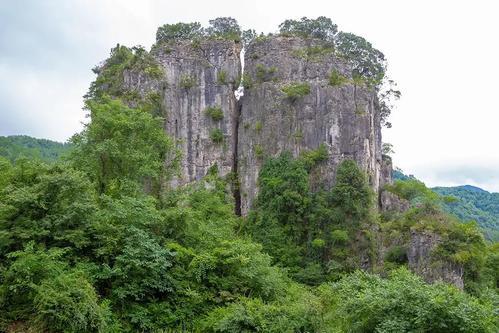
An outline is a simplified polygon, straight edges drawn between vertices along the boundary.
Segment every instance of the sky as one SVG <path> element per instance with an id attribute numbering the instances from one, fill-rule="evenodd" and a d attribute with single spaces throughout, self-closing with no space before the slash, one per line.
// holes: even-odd
<path id="1" fill-rule="evenodd" d="M 393 156 L 394 164 L 409 174 L 413 174 L 430 186 L 475 185 L 499 193 L 499 107 L 495 100 L 498 93 L 499 63 L 499 36 L 498 2 L 493 0 L 453 1 L 348 0 L 306 1 L 238 1 L 94 0 L 0 0 L 0 135 L 22 134 L 62 141 L 81 130 L 85 117 L 82 98 L 95 76 L 90 70 L 109 55 L 109 50 L 118 43 L 130 46 L 142 45 L 148 48 L 153 44 L 157 27 L 166 23 L 198 21 L 206 25 L 211 18 L 229 16 L 236 18 L 244 29 L 252 28 L 260 32 L 275 32 L 279 24 L 287 18 L 329 16 L 342 30 L 363 36 L 384 53 L 388 61 L 388 75 L 397 82 L 402 96 L 391 116 L 393 128 L 383 130 L 383 141 L 393 144 L 395 152 Z"/>

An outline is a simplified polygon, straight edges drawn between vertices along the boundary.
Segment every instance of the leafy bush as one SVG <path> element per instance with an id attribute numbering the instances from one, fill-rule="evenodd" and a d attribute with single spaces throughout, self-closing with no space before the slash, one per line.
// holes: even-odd
<path id="1" fill-rule="evenodd" d="M 337 70 L 333 70 L 330 75 L 329 78 L 329 85 L 332 86 L 336 87 L 337 86 L 341 86 L 347 83 L 349 79 L 339 73 Z"/>
<path id="2" fill-rule="evenodd" d="M 224 70 L 219 70 L 217 74 L 217 82 L 219 85 L 223 85 L 227 84 L 227 72 Z"/>
<path id="3" fill-rule="evenodd" d="M 285 21 L 279 25 L 279 33 L 284 36 L 294 36 L 303 37 L 318 38 L 327 41 L 332 41 L 337 32 L 337 25 L 332 23 L 331 19 L 323 16 L 314 19 L 309 19 L 306 17 L 304 17 L 299 20 L 293 20 L 289 19 Z"/>
<path id="4" fill-rule="evenodd" d="M 223 130 L 216 128 L 218 129 L 215 129 L 211 130 L 210 135 L 211 140 L 215 143 L 222 143 L 224 139 L 224 135 L 222 131 Z"/>
<path id="5" fill-rule="evenodd" d="M 255 68 L 256 68 L 256 75 L 257 81 L 261 83 L 273 80 L 275 80 L 274 75 L 277 71 L 277 68 L 275 67 L 266 68 L 263 64 L 257 64 Z"/>
<path id="6" fill-rule="evenodd" d="M 317 46 L 312 46 L 300 49 L 293 51 L 293 55 L 299 58 L 303 59 L 307 61 L 321 61 L 327 56 L 333 53 L 334 51 L 333 47 L 330 46 L 332 45 L 315 45 Z"/>
<path id="7" fill-rule="evenodd" d="M 201 38 L 203 35 L 203 30 L 200 23 L 196 22 L 192 23 L 186 23 L 166 24 L 158 28 L 156 35 L 156 42 L 164 42 L 184 40 L 193 40 L 197 38 Z"/>
<path id="8" fill-rule="evenodd" d="M 428 285 L 405 269 L 399 269 L 393 273 L 389 279 L 383 279 L 378 276 L 358 272 L 331 286 L 324 286 L 325 297 L 333 299 L 331 307 L 336 309 L 331 315 L 338 318 L 338 331 L 373 332 L 493 332 L 498 328 L 491 303 L 482 303 L 450 286 L 440 284 Z"/>
<path id="9" fill-rule="evenodd" d="M 222 109 L 218 106 L 211 106 L 213 107 L 209 107 L 205 110 L 205 114 L 211 118 L 212 120 L 217 121 L 222 120 L 224 116 Z"/>
<path id="10" fill-rule="evenodd" d="M 262 158 L 264 154 L 264 151 L 262 146 L 258 144 L 257 143 L 254 147 L 254 152 L 256 157 L 258 158 Z"/>
<path id="11" fill-rule="evenodd" d="M 187 90 L 192 88 L 196 86 L 197 83 L 195 78 L 191 76 L 187 75 L 182 75 L 180 78 L 179 84 L 182 89 L 186 89 Z"/>
<path id="12" fill-rule="evenodd" d="M 255 124 L 255 130 L 256 132 L 260 132 L 262 130 L 263 126 L 262 122 L 260 121 L 256 121 Z"/>
<path id="13" fill-rule="evenodd" d="M 241 41 L 241 36 L 242 32 L 238 23 L 234 18 L 228 17 L 220 17 L 209 21 L 210 26 L 205 31 L 207 37 L 212 38 L 228 40 L 233 40 L 237 42 Z"/>
<path id="14" fill-rule="evenodd" d="M 309 94 L 310 94 L 310 85 L 307 83 L 292 83 L 288 85 L 283 87 L 282 90 L 285 94 L 287 99 L 288 99 L 293 102 Z"/>

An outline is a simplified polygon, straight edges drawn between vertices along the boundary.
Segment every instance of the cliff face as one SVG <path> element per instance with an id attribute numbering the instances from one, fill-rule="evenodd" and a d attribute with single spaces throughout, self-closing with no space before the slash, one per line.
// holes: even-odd
<path id="1" fill-rule="evenodd" d="M 157 48 L 152 54 L 162 66 L 166 79 L 162 94 L 163 105 L 166 119 L 165 126 L 166 132 L 175 139 L 182 154 L 180 177 L 174 180 L 174 185 L 179 185 L 200 179 L 207 174 L 209 168 L 216 164 L 221 175 L 227 175 L 233 168 L 233 154 L 235 150 L 237 127 L 236 100 L 234 94 L 240 75 L 240 63 L 239 59 L 240 45 L 230 41 L 204 41 L 196 45 L 189 43 L 178 43 Z M 221 119 L 210 116 L 207 112 L 209 107 L 222 110 Z M 223 134 L 223 139 L 215 140 L 211 137 L 215 131 Z"/>
<path id="2" fill-rule="evenodd" d="M 240 120 L 238 155 L 242 198 L 242 213 L 247 212 L 256 196 L 258 173 L 264 156 L 274 156 L 284 151 L 290 151 L 295 157 L 307 150 L 316 149 L 322 144 L 326 144 L 329 154 L 329 160 L 322 166 L 315 183 L 329 188 L 334 181 L 336 165 L 343 159 L 350 158 L 356 160 L 360 167 L 368 173 L 371 186 L 377 193 L 380 182 L 381 144 L 381 130 L 376 93 L 362 84 L 357 85 L 352 82 L 351 69 L 348 64 L 339 58 L 319 40 L 296 38 L 272 37 L 261 40 L 257 40 L 248 46 L 245 56 L 245 76 L 252 83 L 243 96 Z M 281 89 L 292 83 L 307 83 L 311 93 L 291 101 Z M 329 85 L 329 77 L 333 71 L 346 78 L 348 81 L 336 86 Z"/>
<path id="3" fill-rule="evenodd" d="M 441 237 L 437 234 L 430 232 L 419 232 L 412 230 L 410 237 L 410 243 L 407 254 L 409 267 L 411 270 L 420 276 L 427 282 L 431 283 L 439 281 L 452 284 L 460 289 L 464 289 L 464 282 L 463 277 L 464 271 L 463 266 L 446 261 L 435 261 L 432 253 L 441 241 Z"/>
<path id="4" fill-rule="evenodd" d="M 152 93 L 159 96 L 161 103 L 161 113 L 165 120 L 164 129 L 176 142 L 181 155 L 180 172 L 172 181 L 172 186 L 178 186 L 200 179 L 206 175 L 210 167 L 217 167 L 220 175 L 224 176 L 233 170 L 234 154 L 236 150 L 237 128 L 237 102 L 234 93 L 239 84 L 241 73 L 240 55 L 241 45 L 232 41 L 207 40 L 197 43 L 187 42 L 178 42 L 158 45 L 154 47 L 150 54 L 160 66 L 162 70 L 161 78 L 150 79 L 144 72 L 128 71 L 124 72 L 124 84 L 126 90 L 137 92 L 143 98 Z M 209 115 L 209 108 L 220 113 L 215 116 Z M 214 140 L 215 132 L 217 136 Z"/>
<path id="5" fill-rule="evenodd" d="M 236 203 L 241 205 L 235 209 L 245 215 L 249 211 L 257 192 L 257 178 L 264 158 L 289 150 L 295 157 L 304 152 L 325 145 L 328 151 L 328 161 L 319 167 L 312 182 L 314 187 L 331 187 L 334 182 L 336 167 L 342 159 L 353 158 L 368 175 L 371 186 L 377 193 L 381 184 L 388 182 L 381 177 L 381 128 L 376 92 L 361 83 L 355 84 L 351 76 L 352 69 L 348 63 L 336 56 L 332 49 L 317 39 L 278 37 L 258 38 L 249 45 L 245 54 L 244 95 L 238 102 L 234 94 L 241 77 L 240 44 L 232 41 L 214 40 L 205 40 L 198 43 L 178 42 L 155 46 L 150 54 L 160 66 L 163 73 L 161 78 L 151 79 L 143 72 L 124 72 L 124 88 L 137 92 L 143 97 L 151 93 L 157 93 L 161 99 L 161 112 L 165 118 L 165 131 L 175 139 L 182 156 L 180 174 L 171 182 L 174 187 L 200 179 L 216 164 L 221 177 L 233 172 L 239 176 L 240 193 L 236 193 Z M 295 83 L 306 84 L 310 89 L 309 94 L 291 100 L 281 89 Z M 205 113 L 208 107 L 220 108 L 224 117 L 215 120 Z M 342 78 L 341 84 L 331 85 L 328 80 L 333 71 Z M 214 142 L 212 135 L 215 130 L 224 136 L 220 142 Z"/>

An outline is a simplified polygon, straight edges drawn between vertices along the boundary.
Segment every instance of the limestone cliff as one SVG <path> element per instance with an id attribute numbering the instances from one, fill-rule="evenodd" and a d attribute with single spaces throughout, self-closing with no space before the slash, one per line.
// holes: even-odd
<path id="1" fill-rule="evenodd" d="M 257 191 L 257 179 L 263 156 L 274 156 L 284 151 L 290 151 L 295 157 L 307 150 L 316 149 L 322 144 L 326 144 L 329 154 L 329 160 L 322 166 L 315 183 L 330 187 L 334 181 L 336 165 L 343 159 L 350 158 L 356 160 L 360 167 L 366 171 L 373 189 L 377 192 L 380 183 L 381 143 L 381 127 L 376 92 L 362 84 L 355 84 L 351 76 L 352 70 L 348 63 L 336 56 L 334 51 L 318 39 L 310 39 L 282 37 L 269 37 L 262 39 L 258 39 L 249 45 L 245 55 L 245 79 L 250 82 L 242 100 L 240 119 L 238 154 L 242 197 L 242 212 L 248 212 Z M 291 101 L 281 89 L 292 83 L 306 83 L 310 88 L 310 92 L 306 95 Z M 343 83 L 333 86 L 328 82 L 333 72 L 345 78 Z"/>
<path id="2" fill-rule="evenodd" d="M 180 173 L 172 182 L 173 187 L 200 179 L 207 174 L 209 168 L 216 165 L 221 176 L 227 175 L 231 172 L 239 177 L 241 201 L 237 200 L 236 211 L 244 214 L 248 212 L 257 193 L 257 180 L 259 171 L 264 158 L 288 151 L 297 156 L 303 152 L 323 145 L 327 147 L 329 159 L 317 171 L 313 181 L 314 186 L 331 187 L 334 182 L 336 165 L 343 159 L 354 159 L 368 175 L 371 186 L 376 193 L 387 180 L 381 179 L 381 125 L 376 91 L 353 79 L 351 65 L 345 60 L 336 55 L 333 49 L 319 39 L 275 36 L 256 39 L 249 44 L 245 53 L 244 95 L 238 102 L 234 94 L 241 77 L 240 43 L 225 40 L 181 41 L 156 45 L 149 54 L 162 68 L 162 76 L 151 79 L 142 71 L 124 71 L 123 83 L 126 90 L 135 92 L 143 97 L 151 93 L 159 94 L 161 102 L 161 113 L 165 118 L 165 131 L 175 139 L 182 157 Z M 297 83 L 308 85 L 310 92 L 304 96 L 290 100 L 283 91 L 286 86 Z M 221 117 L 214 119 L 205 112 L 210 108 L 219 108 L 222 112 Z M 333 85 L 329 83 L 332 72 L 342 78 L 341 83 Z M 215 130 L 224 137 L 215 141 L 212 136 Z"/>

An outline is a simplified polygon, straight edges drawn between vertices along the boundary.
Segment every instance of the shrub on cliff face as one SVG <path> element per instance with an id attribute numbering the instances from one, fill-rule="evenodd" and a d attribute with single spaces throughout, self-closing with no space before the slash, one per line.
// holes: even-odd
<path id="1" fill-rule="evenodd" d="M 218 129 L 215 129 L 211 130 L 210 135 L 210 137 L 213 142 L 218 144 L 223 142 L 224 138 L 224 134 L 223 134 L 222 130 L 217 128 Z"/>
<path id="2" fill-rule="evenodd" d="M 222 120 L 224 116 L 223 111 L 220 106 L 210 106 L 212 107 L 208 107 L 205 111 L 205 114 L 209 117 L 214 121 L 218 121 Z"/>
<path id="3" fill-rule="evenodd" d="M 333 70 L 330 75 L 329 78 L 329 85 L 334 87 L 341 86 L 347 83 L 348 83 L 348 78 L 344 76 L 336 70 Z"/>
<path id="4" fill-rule="evenodd" d="M 292 83 L 282 88 L 282 92 L 284 92 L 286 96 L 286 98 L 292 102 L 294 102 L 300 98 L 301 98 L 309 94 L 310 94 L 311 88 L 310 90 L 310 85 L 307 83 L 300 83 L 296 82 L 298 83 Z"/>

